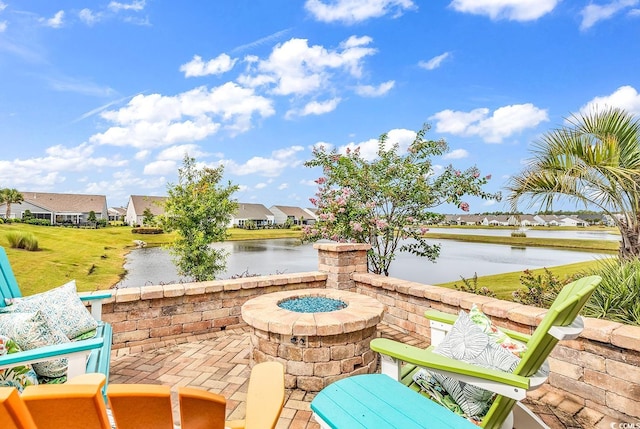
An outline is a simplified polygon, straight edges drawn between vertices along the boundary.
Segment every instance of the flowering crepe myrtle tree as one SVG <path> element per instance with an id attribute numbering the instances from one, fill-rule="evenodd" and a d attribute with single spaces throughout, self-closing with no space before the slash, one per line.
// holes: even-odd
<path id="1" fill-rule="evenodd" d="M 476 166 L 462 171 L 450 165 L 436 175 L 431 158 L 445 154 L 449 150 L 445 140 L 426 140 L 425 135 L 430 127 L 426 124 L 418 133 L 406 153 L 401 154 L 397 143 L 389 144 L 387 135 L 383 134 L 379 139 L 376 159 L 368 161 L 361 154 L 359 148 L 342 154 L 334 150 L 328 153 L 322 146 L 313 150 L 313 159 L 304 163 L 308 167 L 321 167 L 324 175 L 316 180 L 318 191 L 310 201 L 317 209 L 318 222 L 303 229 L 303 240 L 328 239 L 339 242 L 351 242 L 368 243 L 372 247 L 368 254 L 368 269 L 377 274 L 389 275 L 389 269 L 397 251 L 411 253 L 434 261 L 439 254 L 440 246 L 428 244 L 425 235 L 428 230 L 425 226 L 442 216 L 429 210 L 446 203 L 453 203 L 464 211 L 469 211 L 469 204 L 462 199 L 466 196 L 474 196 L 486 199 L 500 199 L 500 194 L 487 193 L 481 188 L 490 180 L 490 175 L 482 176 Z"/>

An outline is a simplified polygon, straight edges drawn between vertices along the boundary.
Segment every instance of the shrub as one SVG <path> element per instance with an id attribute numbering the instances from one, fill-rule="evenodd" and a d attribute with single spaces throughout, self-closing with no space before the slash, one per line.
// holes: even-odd
<path id="1" fill-rule="evenodd" d="M 7 239 L 11 248 L 24 249 L 30 251 L 35 251 L 39 249 L 38 245 L 38 241 L 34 235 L 30 233 L 18 232 L 9 232 L 6 236 Z"/>
<path id="2" fill-rule="evenodd" d="M 463 285 L 459 286 L 456 284 L 454 284 L 455 289 L 462 291 L 490 297 L 496 297 L 496 294 L 492 290 L 487 287 L 482 287 L 478 285 L 478 277 L 476 272 L 471 279 L 466 279 L 461 276 L 462 281 Z"/>
<path id="3" fill-rule="evenodd" d="M 640 260 L 636 259 L 622 260 L 615 258 L 601 261 L 598 267 L 594 269 L 589 273 L 601 276 L 603 280 L 595 291 L 583 310 L 583 314 L 591 317 L 602 318 L 627 324 L 640 325 Z"/>
<path id="4" fill-rule="evenodd" d="M 527 236 L 525 231 L 521 230 L 511 231 L 511 237 L 518 238 L 526 238 Z"/>
<path id="5" fill-rule="evenodd" d="M 512 293 L 514 301 L 520 303 L 539 307 L 548 308 L 553 302 L 560 291 L 565 285 L 574 280 L 574 277 L 567 277 L 562 281 L 546 268 L 544 268 L 544 273 L 536 276 L 529 270 L 525 270 L 523 274 L 520 278 L 520 282 L 526 288 L 517 290 Z"/>
<path id="6" fill-rule="evenodd" d="M 132 229 L 132 233 L 143 234 L 161 234 L 165 232 L 162 228 L 146 227 L 136 227 Z"/>
<path id="7" fill-rule="evenodd" d="M 24 220 L 23 219 L 23 223 L 35 225 L 47 226 L 51 226 L 51 222 L 50 221 L 46 219 L 28 218 Z"/>

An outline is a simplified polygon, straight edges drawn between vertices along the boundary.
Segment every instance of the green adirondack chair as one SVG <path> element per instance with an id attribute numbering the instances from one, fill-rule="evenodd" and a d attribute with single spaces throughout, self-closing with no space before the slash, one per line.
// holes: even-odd
<path id="1" fill-rule="evenodd" d="M 432 344 L 427 350 L 386 339 L 376 339 L 371 342 L 371 349 L 380 353 L 382 357 L 382 372 L 417 391 L 421 388 L 413 381 L 413 374 L 422 367 L 496 393 L 495 399 L 481 422 L 481 427 L 490 429 L 505 428 L 546 428 L 545 423 L 518 402 L 526 397 L 526 391 L 535 389 L 544 383 L 547 377 L 542 368 L 547 358 L 559 340 L 576 339 L 584 328 L 583 320 L 578 314 L 602 279 L 597 276 L 588 276 L 575 281 L 565 286 L 559 294 L 540 324 L 531 336 L 508 330 L 502 330 L 512 338 L 526 343 L 527 349 L 513 373 L 491 370 L 445 357 L 434 352 L 433 339 L 443 337 L 436 332 L 432 337 Z M 425 316 L 431 321 L 432 331 L 454 323 L 457 316 L 435 311 L 427 311 Z"/>
<path id="2" fill-rule="evenodd" d="M 103 373 L 108 380 L 109 373 L 111 345 L 112 341 L 112 328 L 110 324 L 101 321 L 101 305 L 103 300 L 111 297 L 111 292 L 97 292 L 86 294 L 80 294 L 80 300 L 90 302 L 92 316 L 99 322 L 96 337 L 69 343 L 52 345 L 0 356 L 0 369 L 8 368 L 16 366 L 41 362 L 57 358 L 68 358 L 68 363 L 67 377 L 71 378 L 84 373 Z M 16 298 L 22 296 L 17 282 L 4 248 L 0 247 L 0 307 L 5 307 L 5 298 Z"/>

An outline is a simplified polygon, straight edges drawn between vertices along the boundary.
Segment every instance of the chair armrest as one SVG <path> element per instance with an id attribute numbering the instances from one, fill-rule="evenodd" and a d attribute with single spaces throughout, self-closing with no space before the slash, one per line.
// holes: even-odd
<path id="1" fill-rule="evenodd" d="M 375 351 L 402 361 L 432 370 L 468 376 L 482 380 L 504 384 L 517 388 L 524 389 L 529 389 L 530 385 L 529 378 L 501 371 L 484 368 L 449 358 L 433 352 L 433 347 L 422 349 L 417 347 L 387 339 L 379 338 L 371 341 L 370 348 Z"/>
<path id="2" fill-rule="evenodd" d="M 112 297 L 112 292 L 91 292 L 87 293 L 80 293 L 78 294 L 82 302 L 89 302 L 91 309 L 91 313 L 95 320 L 100 321 L 102 314 L 102 300 L 108 299 Z"/>
<path id="3" fill-rule="evenodd" d="M 67 357 L 74 354 L 83 353 L 88 353 L 92 350 L 102 348 L 104 341 L 103 337 L 90 339 L 73 342 L 42 347 L 30 350 L 0 356 L 0 369 L 21 365 L 40 362 L 56 358 Z"/>

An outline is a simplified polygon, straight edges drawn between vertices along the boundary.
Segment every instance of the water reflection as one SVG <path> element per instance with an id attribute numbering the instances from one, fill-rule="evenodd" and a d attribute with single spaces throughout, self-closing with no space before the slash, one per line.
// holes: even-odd
<path id="1" fill-rule="evenodd" d="M 570 239 L 610 240 L 620 241 L 620 235 L 609 230 L 595 230 L 591 229 L 577 230 L 559 230 L 529 229 L 524 228 L 528 238 L 547 238 Z M 435 233 L 448 233 L 452 234 L 473 235 L 502 236 L 510 236 L 515 229 L 499 229 L 485 228 L 481 229 L 465 228 L 438 228 L 430 229 Z"/>
<path id="2" fill-rule="evenodd" d="M 482 243 L 471 243 L 452 240 L 430 240 L 434 244 L 441 244 L 441 253 L 435 264 L 422 258 L 404 253 L 398 254 L 392 264 L 390 276 L 428 284 L 434 284 L 471 277 L 476 273 L 480 276 L 562 265 L 605 257 L 611 255 L 536 247 L 524 248 Z M 229 254 L 226 271 L 217 277 L 222 279 L 241 274 L 261 275 L 302 272 L 317 270 L 317 252 L 310 243 L 302 244 L 296 239 L 271 239 L 215 243 L 216 247 L 226 250 Z M 134 249 L 127 257 L 125 268 L 128 272 L 125 278 L 119 283 L 119 287 L 129 287 L 153 284 L 166 284 L 189 280 L 179 276 L 168 251 L 160 248 Z"/>

